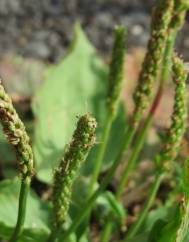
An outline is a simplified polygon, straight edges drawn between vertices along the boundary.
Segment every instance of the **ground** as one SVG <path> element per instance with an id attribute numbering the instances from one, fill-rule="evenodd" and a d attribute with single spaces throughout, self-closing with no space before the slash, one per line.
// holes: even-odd
<path id="1" fill-rule="evenodd" d="M 128 46 L 145 46 L 148 38 L 150 19 L 149 15 L 155 0 L 93 0 L 95 1 L 87 0 L 32 0 L 28 1 L 22 0 L 0 0 L 0 29 L 1 33 L 0 44 L 0 55 L 7 53 L 11 53 L 20 54 L 24 56 L 31 57 L 53 62 L 62 57 L 72 37 L 72 26 L 76 21 L 80 21 L 84 29 L 93 43 L 102 54 L 109 54 L 112 44 L 112 30 L 115 25 L 121 23 L 128 28 Z M 178 39 L 178 46 L 181 51 L 184 48 L 183 54 L 187 57 L 189 56 L 189 29 L 187 25 Z"/>

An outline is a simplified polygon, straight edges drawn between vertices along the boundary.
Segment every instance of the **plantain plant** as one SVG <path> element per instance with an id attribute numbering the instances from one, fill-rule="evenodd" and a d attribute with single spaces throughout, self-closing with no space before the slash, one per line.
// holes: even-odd
<path id="1" fill-rule="evenodd" d="M 189 158 L 182 164 L 175 161 L 179 157 L 181 144 L 187 128 L 187 87 L 186 82 L 188 74 L 187 66 L 174 51 L 174 46 L 177 35 L 184 24 L 186 13 L 189 8 L 189 0 L 157 0 L 152 15 L 150 38 L 133 97 L 134 105 L 133 115 L 126 120 L 120 97 L 124 76 L 126 36 L 126 29 L 123 25 L 115 27 L 114 34 L 114 42 L 109 70 L 99 58 L 81 31 L 80 26 L 76 25 L 75 37 L 69 53 L 60 65 L 51 69 L 48 73 L 48 77 L 35 96 L 33 103 L 33 109 L 36 120 L 34 136 L 31 143 L 25 127 L 13 105 L 11 99 L 0 82 L 0 119 L 4 134 L 8 141 L 15 149 L 20 172 L 19 179 L 7 180 L 0 183 L 0 212 L 0 237 L 11 242 L 74 242 L 93 241 L 91 234 L 94 219 L 98 226 L 96 236 L 100 242 L 116 241 L 131 242 L 187 242 L 189 238 Z M 132 174 L 140 162 L 140 155 L 145 146 L 148 132 L 153 123 L 154 116 L 161 101 L 166 82 L 173 83 L 175 88 L 173 111 L 171 117 L 170 126 L 165 134 L 160 135 L 161 149 L 154 157 L 153 162 L 154 166 L 153 179 L 148 195 L 137 216 L 136 220 L 128 227 L 127 218 L 128 211 L 124 206 L 122 198 Z M 167 196 L 167 202 L 156 209 L 156 200 L 160 186 L 170 180 L 179 184 Z M 38 180 L 49 184 L 48 199 L 39 198 L 30 187 L 33 176 Z M 7 211 L 16 205 L 17 217 L 10 222 L 6 217 L 6 206 Z M 122 167 L 119 179 L 114 189 L 110 189 L 115 175 L 120 166 Z M 159 216 L 158 212 L 161 208 L 167 211 L 163 215 Z M 74 116 L 79 118 L 74 132 Z M 11 200 L 12 194 L 16 195 L 16 200 Z M 73 131 L 72 138 L 67 146 L 68 140 Z M 151 221 L 152 212 L 156 214 Z M 11 202 L 7 204 L 7 196 Z M 183 198 L 178 200 L 178 195 Z M 33 141 L 33 152 L 31 147 Z"/>

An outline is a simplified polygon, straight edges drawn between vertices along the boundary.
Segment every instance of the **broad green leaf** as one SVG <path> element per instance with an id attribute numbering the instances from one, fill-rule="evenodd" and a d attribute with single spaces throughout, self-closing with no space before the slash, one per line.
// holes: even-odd
<path id="1" fill-rule="evenodd" d="M 107 71 L 105 66 L 97 55 L 94 48 L 93 48 L 78 25 L 75 30 L 75 36 L 69 53 L 63 61 L 49 71 L 43 85 L 36 94 L 33 104 L 33 108 L 36 119 L 36 124 L 34 148 L 37 172 L 39 179 L 50 183 L 52 176 L 52 170 L 55 166 L 62 155 L 65 144 L 69 142 L 76 122 L 77 121 L 76 116 L 87 112 L 93 113 L 98 120 L 103 120 L 98 116 L 103 115 L 106 78 Z"/>
<path id="2" fill-rule="evenodd" d="M 140 230 L 142 232 L 150 231 L 151 230 L 153 226 L 156 222 L 157 221 L 161 219 L 163 219 L 167 217 L 168 211 L 170 208 L 167 206 L 165 205 L 160 207 L 155 210 L 150 211 L 145 221 L 144 222 L 144 223 Z"/>
<path id="3" fill-rule="evenodd" d="M 24 227 L 24 232 L 20 242 L 27 242 L 42 241 L 42 237 L 46 238 L 49 232 L 49 228 L 48 223 L 49 220 L 48 215 L 49 208 L 46 203 L 42 202 L 37 196 L 34 192 L 30 192 L 27 202 L 27 206 L 26 219 Z M 0 237 L 7 239 L 10 238 L 16 223 L 18 207 L 18 200 L 19 196 L 20 182 L 17 178 L 13 180 L 5 180 L 0 183 Z"/>
<path id="4" fill-rule="evenodd" d="M 144 233 L 140 234 L 131 239 L 128 239 L 127 242 L 147 242 L 148 240 L 148 238 L 149 234 L 147 233 Z M 151 242 L 153 242 L 152 240 Z"/>
<path id="5" fill-rule="evenodd" d="M 122 223 L 126 216 L 124 207 L 123 206 L 116 198 L 111 192 L 108 191 L 104 194 L 109 204 L 112 211 L 110 212 L 114 215 L 112 216 L 118 219 L 120 224 L 122 224 Z"/>
<path id="6" fill-rule="evenodd" d="M 50 69 L 43 84 L 34 97 L 33 105 L 33 109 L 36 119 L 34 146 L 34 151 L 37 173 L 38 178 L 45 182 L 51 182 L 52 178 L 52 170 L 54 169 L 63 153 L 64 147 L 70 140 L 77 120 L 75 116 L 88 112 L 92 113 L 96 118 L 98 122 L 98 140 L 100 143 L 100 136 L 99 134 L 104 125 L 104 121 L 106 113 L 105 104 L 107 81 L 107 67 L 98 56 L 95 50 L 86 37 L 78 25 L 75 29 L 75 36 L 69 52 L 63 61 Z M 104 162 L 108 164 L 115 158 L 115 151 L 119 145 L 118 130 L 122 133 L 125 122 L 125 116 L 123 111 L 116 126 L 117 127 L 112 138 L 114 141 L 113 146 L 111 142 L 111 154 L 107 151 L 107 157 Z M 95 154 L 95 150 L 93 150 L 84 169 L 85 174 L 90 174 L 92 170 Z"/>
<path id="7" fill-rule="evenodd" d="M 154 225 L 150 233 L 149 237 L 148 242 L 175 242 L 176 238 L 177 231 L 181 221 L 181 212 L 179 207 L 178 206 L 171 216 L 169 215 L 168 219 L 166 220 L 158 220 Z"/>
<path id="8" fill-rule="evenodd" d="M 106 223 L 107 221 L 107 219 L 111 218 L 113 223 L 120 226 L 121 225 L 122 225 L 126 216 L 125 210 L 121 203 L 117 200 L 113 194 L 113 193 L 107 191 L 100 195 L 96 202 L 95 213 L 99 221 L 101 221 L 101 223 Z"/>

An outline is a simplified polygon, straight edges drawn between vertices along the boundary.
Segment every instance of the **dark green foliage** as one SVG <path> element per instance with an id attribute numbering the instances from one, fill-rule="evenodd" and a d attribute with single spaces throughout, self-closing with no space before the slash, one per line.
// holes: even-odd
<path id="1" fill-rule="evenodd" d="M 47 238 L 49 231 L 50 233 L 49 218 L 49 214 L 50 208 L 47 202 L 43 202 L 36 194 L 34 191 L 30 191 L 28 196 L 27 207 L 27 214 L 25 222 L 23 229 L 23 234 L 20 239 L 20 241 L 27 242 L 44 242 Z M 12 234 L 14 230 L 17 216 L 18 205 L 20 182 L 18 178 L 10 180 L 5 180 L 0 182 L 0 223 L 0 238 L 8 240 Z"/>
<path id="2" fill-rule="evenodd" d="M 173 208 L 173 210 L 171 214 L 164 220 L 158 220 L 155 224 L 151 231 L 148 239 L 147 242 L 175 242 L 176 240 L 177 228 L 178 230 L 181 220 L 181 216 L 180 218 L 181 213 L 180 209 L 178 206 L 175 208 Z"/>

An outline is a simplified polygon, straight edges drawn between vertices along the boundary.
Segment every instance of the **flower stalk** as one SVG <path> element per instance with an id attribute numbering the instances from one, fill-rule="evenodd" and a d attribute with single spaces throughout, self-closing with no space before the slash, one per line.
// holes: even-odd
<path id="1" fill-rule="evenodd" d="M 27 198 L 29 190 L 31 179 L 34 173 L 33 160 L 33 155 L 31 147 L 29 138 L 26 132 L 25 127 L 23 123 L 20 119 L 16 111 L 13 106 L 12 102 L 10 98 L 6 92 L 1 82 L 0 83 L 0 121 L 3 127 L 3 131 L 8 141 L 15 149 L 20 170 L 21 184 L 19 199 L 18 215 L 17 220 L 16 226 L 12 235 L 10 239 L 11 242 L 16 242 L 21 234 L 23 230 L 25 218 Z"/>
<path id="2" fill-rule="evenodd" d="M 34 173 L 33 160 L 33 155 L 32 150 L 30 145 L 30 141 L 29 137 L 26 132 L 25 127 L 23 123 L 18 116 L 17 112 L 14 108 L 11 100 L 7 93 L 5 91 L 4 86 L 3 88 L 1 81 L 0 83 L 0 120 L 3 127 L 3 130 L 6 137 L 9 142 L 15 149 L 17 155 L 18 163 L 20 169 L 20 173 L 22 180 L 26 180 L 24 181 L 30 180 Z"/>
<path id="3" fill-rule="evenodd" d="M 137 144 L 135 149 L 129 160 L 127 165 L 124 170 L 120 182 L 117 193 L 118 198 L 122 193 L 130 173 L 134 166 L 139 153 L 143 145 L 143 141 L 149 127 L 150 127 L 152 119 L 159 103 L 161 98 L 164 83 L 168 75 L 168 69 L 170 62 L 170 56 L 172 52 L 173 44 L 173 40 L 170 45 L 167 44 L 168 38 L 168 31 L 172 13 L 173 9 L 173 1 L 165 0 L 167 1 L 158 0 L 152 16 L 151 31 L 151 35 L 150 39 L 148 43 L 148 48 L 139 77 L 138 84 L 133 95 L 135 104 L 135 109 L 133 114 L 132 121 L 130 126 L 127 130 L 125 137 L 125 146 L 123 152 L 125 154 L 129 146 L 133 140 L 135 134 L 139 126 L 144 111 L 149 105 L 150 98 L 152 94 L 152 90 L 154 82 L 157 78 L 161 66 L 162 60 L 165 67 L 162 71 L 161 79 L 158 92 L 152 105 L 149 113 L 145 121 L 144 126 L 142 130 L 139 134 L 137 138 Z M 163 55 L 163 52 L 169 56 Z"/>
<path id="4" fill-rule="evenodd" d="M 175 85 L 175 90 L 174 105 L 173 112 L 171 120 L 171 125 L 167 133 L 161 150 L 159 155 L 155 159 L 157 166 L 157 172 L 156 177 L 152 185 L 150 193 L 143 208 L 140 213 L 138 218 L 129 231 L 124 241 L 131 238 L 136 234 L 145 218 L 149 210 L 153 203 L 160 185 L 163 179 L 170 171 L 172 167 L 172 163 L 176 157 L 179 151 L 180 144 L 185 131 L 185 126 L 187 114 L 186 91 L 186 82 L 188 73 L 185 65 L 180 58 L 175 55 L 173 58 L 173 64 L 172 68 L 173 72 L 173 81 Z"/>
<path id="5" fill-rule="evenodd" d="M 128 148 L 132 141 L 138 126 L 140 119 L 141 121 L 143 111 L 147 106 L 147 102 L 145 101 L 149 98 L 140 98 L 145 95 L 148 97 L 150 96 L 148 92 L 147 93 L 143 90 L 141 81 L 147 80 L 148 91 L 150 85 L 150 89 L 155 80 L 157 76 L 159 68 L 162 58 L 162 54 L 166 43 L 168 26 L 170 22 L 173 6 L 173 0 L 169 1 L 170 0 L 162 1 L 164 0 L 159 0 L 156 8 L 154 12 L 152 24 L 151 37 L 148 46 L 149 48 L 144 61 L 143 68 L 141 72 L 139 80 L 140 80 L 139 84 L 141 87 L 140 89 L 139 86 L 135 92 L 135 101 L 136 109 L 134 113 L 133 120 L 131 127 L 127 127 L 124 132 L 123 144 L 121 145 L 119 153 L 111 167 L 109 171 L 103 180 L 98 190 L 97 189 L 89 200 L 83 211 L 78 215 L 73 223 L 64 236 L 59 237 L 65 241 L 68 236 L 80 223 L 85 217 L 92 207 L 94 202 L 101 193 L 107 186 L 111 180 L 122 158 L 125 154 Z M 137 106 L 141 106 L 139 110 Z M 149 66 L 146 66 L 148 62 Z M 141 96 L 139 94 L 141 90 Z M 157 21 L 154 19 L 157 18 Z M 161 14 L 161 18 L 159 17 Z M 154 72 L 154 68 L 156 69 Z"/>
<path id="6" fill-rule="evenodd" d="M 162 62 L 162 58 L 167 38 L 168 38 L 168 30 L 172 14 L 174 4 L 174 0 L 157 0 L 157 4 L 154 10 L 152 18 L 151 29 L 151 35 L 148 44 L 147 52 L 143 64 L 142 69 L 140 73 L 138 84 L 135 91 L 133 96 L 135 104 L 135 109 L 133 117 L 133 121 L 134 125 L 137 125 L 141 119 L 143 113 L 149 105 L 150 97 L 151 99 L 153 85 L 157 77 Z"/>
<path id="7" fill-rule="evenodd" d="M 91 179 L 89 187 L 89 198 L 92 193 L 93 193 L 95 185 L 97 181 L 101 168 L 102 163 L 107 145 L 113 121 L 116 116 L 118 108 L 119 100 L 122 84 L 124 68 L 125 50 L 126 31 L 124 27 L 122 26 L 117 26 L 114 31 L 114 44 L 112 52 L 112 56 L 111 60 L 110 67 L 108 82 L 107 105 L 107 113 L 105 123 L 105 127 L 104 127 L 102 136 L 99 148 L 97 155 L 97 157 L 94 163 L 94 170 L 91 176 Z"/>
<path id="8" fill-rule="evenodd" d="M 181 211 L 182 217 L 180 225 L 177 231 L 176 237 L 176 241 L 174 242 L 184 242 L 186 236 L 188 231 L 189 223 L 189 191 L 188 187 L 189 181 L 189 157 L 185 160 L 183 172 L 184 173 L 183 178 L 183 191 L 184 195 L 182 203 L 180 207 L 181 207 Z"/>
<path id="9" fill-rule="evenodd" d="M 52 232 L 50 236 L 48 241 L 55 241 L 57 237 L 57 234 L 60 230 L 67 215 L 69 207 L 71 197 L 72 189 L 72 185 L 81 165 L 85 160 L 87 155 L 92 147 L 95 143 L 95 132 L 97 125 L 95 119 L 91 115 L 87 114 L 80 117 L 77 124 L 77 127 L 73 135 L 72 140 L 68 147 L 66 148 L 64 156 L 54 174 L 53 192 L 52 197 L 53 207 L 52 228 Z"/>
<path id="10" fill-rule="evenodd" d="M 125 51 L 126 31 L 125 27 L 123 26 L 116 26 L 114 32 L 114 43 L 112 53 L 110 68 L 109 75 L 108 87 L 107 100 L 107 108 L 111 114 L 112 112 L 115 117 L 116 117 L 119 100 L 122 84 L 124 69 Z"/>
<path id="11" fill-rule="evenodd" d="M 134 167 L 140 152 L 143 146 L 144 140 L 146 136 L 146 134 L 151 124 L 156 111 L 161 99 L 165 82 L 168 80 L 172 61 L 172 57 L 173 49 L 176 37 L 179 30 L 182 26 L 184 21 L 184 17 L 186 14 L 186 7 L 185 0 L 181 0 L 179 3 L 175 4 L 173 13 L 174 13 L 169 25 L 169 35 L 167 40 L 166 47 L 164 51 L 164 55 L 162 63 L 162 69 L 160 78 L 160 82 L 158 90 L 152 105 L 146 119 L 145 120 L 143 126 L 136 139 L 136 144 L 134 145 L 134 149 L 130 158 L 128 161 L 128 165 L 125 168 L 121 177 L 120 182 L 118 186 L 117 193 L 118 198 L 121 198 L 120 197 L 123 192 L 127 182 L 130 173 Z"/>
<path id="12" fill-rule="evenodd" d="M 178 8 L 178 4 L 181 6 L 181 2 L 177 4 L 177 7 L 172 10 L 172 15 L 174 15 L 171 19 L 167 32 L 168 32 L 167 36 L 164 41 L 166 41 L 162 63 L 162 69 L 161 71 L 159 87 L 155 97 L 148 114 L 141 129 L 138 134 L 136 138 L 136 142 L 134 146 L 134 149 L 122 174 L 118 187 L 116 191 L 116 196 L 119 200 L 123 192 L 127 183 L 130 173 L 134 168 L 139 155 L 144 143 L 145 138 L 148 131 L 151 125 L 154 116 L 161 99 L 165 82 L 168 80 L 170 72 L 171 64 L 171 57 L 173 52 L 173 48 L 178 30 L 182 27 L 184 20 L 184 16 L 186 12 L 186 8 Z M 126 143 L 126 149 L 128 148 L 133 139 L 134 135 L 137 130 L 138 125 L 141 119 L 142 115 L 135 113 L 134 116 L 139 115 L 138 121 L 134 123 L 132 128 L 128 134 L 128 139 Z M 104 228 L 102 234 L 101 242 L 105 242 L 109 241 L 111 234 L 113 224 L 110 226 L 111 221 L 109 221 Z M 157 178 L 156 183 L 153 187 L 158 187 L 157 184 L 159 184 L 161 179 Z M 151 40 L 154 37 L 151 34 L 151 38 L 148 45 L 152 45 Z M 142 73 L 144 70 L 142 69 L 139 80 L 142 77 Z M 153 188 L 151 192 L 155 194 L 155 189 Z M 155 81 L 158 71 L 158 69 L 157 72 L 154 76 Z M 135 92 L 135 96 L 138 88 L 140 89 L 138 85 Z M 144 63 L 147 59 L 148 52 L 144 61 Z M 134 120 L 137 117 L 133 117 Z M 153 58 L 153 53 L 151 57 Z"/>

